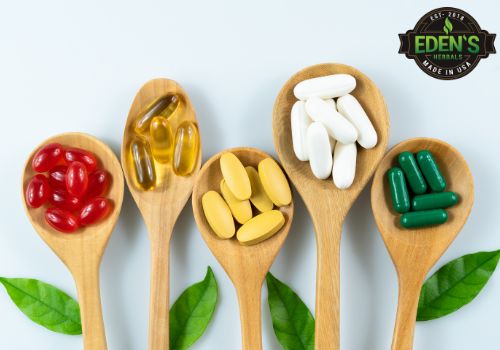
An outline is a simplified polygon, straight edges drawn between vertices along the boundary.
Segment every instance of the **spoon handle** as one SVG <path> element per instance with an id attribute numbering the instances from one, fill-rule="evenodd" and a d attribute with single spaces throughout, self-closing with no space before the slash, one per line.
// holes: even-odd
<path id="1" fill-rule="evenodd" d="M 340 350 L 340 240 L 342 229 L 342 220 L 337 219 L 332 215 L 325 215 L 318 217 L 312 216 L 317 238 L 318 259 L 317 264 L 316 289 L 316 313 L 315 350 Z"/>
<path id="2" fill-rule="evenodd" d="M 414 276 L 405 279 L 399 278 L 399 291 L 398 306 L 392 346 L 392 350 L 412 350 L 413 346 L 414 331 L 421 288 L 423 283 L 423 278 L 417 277 L 415 272 Z"/>
<path id="3" fill-rule="evenodd" d="M 107 347 L 102 314 L 100 294 L 99 271 L 99 261 L 93 261 L 89 258 L 84 260 L 81 266 L 73 270 L 73 275 L 76 283 L 81 315 L 84 346 L 84 350 L 106 350 Z"/>
<path id="4" fill-rule="evenodd" d="M 237 292 L 240 311 L 240 315 L 242 334 L 242 350 L 262 350 L 261 321 L 261 291 L 263 280 L 259 281 L 250 278 L 247 280 L 241 282 L 237 288 Z"/>
<path id="5" fill-rule="evenodd" d="M 151 270 L 150 293 L 149 326 L 149 350 L 168 350 L 169 348 L 169 286 L 169 240 L 164 241 L 161 239 L 152 241 L 151 246 Z"/>

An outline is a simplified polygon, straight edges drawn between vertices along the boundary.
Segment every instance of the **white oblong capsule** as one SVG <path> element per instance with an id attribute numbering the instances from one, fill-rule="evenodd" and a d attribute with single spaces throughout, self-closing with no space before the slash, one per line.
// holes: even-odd
<path id="1" fill-rule="evenodd" d="M 337 110 L 337 108 L 336 103 L 334 99 L 328 99 L 324 100 L 328 105 L 335 110 Z M 330 135 L 329 141 L 330 139 L 330 145 L 331 153 L 333 154 L 334 149 L 336 141 Z"/>
<path id="2" fill-rule="evenodd" d="M 353 96 L 349 94 L 341 97 L 337 100 L 337 107 L 339 112 L 354 125 L 358 132 L 358 137 L 357 141 L 363 148 L 368 149 L 375 147 L 378 141 L 377 134 L 371 121 L 357 99 Z"/>
<path id="3" fill-rule="evenodd" d="M 297 84 L 294 89 L 294 95 L 301 100 L 305 100 L 311 97 L 318 97 L 324 99 L 330 99 L 342 96 L 348 94 L 354 90 L 356 86 L 356 81 L 353 76 L 346 74 L 334 74 L 305 80 Z"/>
<path id="4" fill-rule="evenodd" d="M 305 111 L 305 101 L 298 101 L 292 106 L 291 117 L 291 124 L 292 138 L 293 148 L 296 156 L 299 160 L 304 161 L 309 160 L 306 143 L 306 138 L 307 130 L 312 121 Z"/>
<path id="5" fill-rule="evenodd" d="M 329 136 L 330 146 L 330 150 L 333 155 L 334 147 L 335 149 L 336 140 L 330 137 Z"/>
<path id="6" fill-rule="evenodd" d="M 310 166 L 314 176 L 320 179 L 325 179 L 330 176 L 332 169 L 332 158 L 330 141 L 328 133 L 322 123 L 318 122 L 313 122 L 309 127 L 307 131 L 307 144 L 309 155 Z"/>
<path id="7" fill-rule="evenodd" d="M 331 106 L 334 110 L 338 110 L 337 109 L 336 103 L 334 99 L 327 99 L 325 100 L 324 100 L 327 104 Z"/>
<path id="8" fill-rule="evenodd" d="M 337 188 L 342 189 L 346 189 L 350 187 L 354 181 L 356 169 L 357 148 L 355 143 L 348 144 L 344 144 L 337 142 L 335 147 L 333 159 L 333 163 L 332 174 L 333 181 Z"/>
<path id="9" fill-rule="evenodd" d="M 306 111 L 313 121 L 321 122 L 326 129 L 329 135 L 337 141 L 347 144 L 355 142 L 358 136 L 357 130 L 350 122 L 334 109 L 332 108 L 330 104 L 321 99 L 316 97 L 312 97 L 306 101 L 305 106 Z"/>

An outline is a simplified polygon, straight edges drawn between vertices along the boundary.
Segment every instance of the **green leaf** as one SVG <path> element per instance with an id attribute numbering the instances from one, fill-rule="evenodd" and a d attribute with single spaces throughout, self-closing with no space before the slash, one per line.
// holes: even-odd
<path id="1" fill-rule="evenodd" d="M 268 272 L 266 279 L 268 291 L 268 301 L 274 330 L 279 342 L 285 350 L 314 350 L 314 342 L 315 322 L 313 316 L 307 307 L 299 297 L 292 289 Z"/>
<path id="2" fill-rule="evenodd" d="M 453 25 L 449 19 L 448 16 L 445 20 L 445 27 L 444 25 L 443 29 L 446 34 L 452 33 L 451 32 L 453 29 Z"/>
<path id="3" fill-rule="evenodd" d="M 0 277 L 0 282 L 6 289 L 11 299 L 22 312 L 29 318 L 36 323 L 54 332 L 72 335 L 82 334 L 82 329 L 80 315 L 80 309 L 78 303 L 68 295 L 55 287 L 38 280 L 33 279 L 15 278 L 8 278 Z"/>
<path id="4" fill-rule="evenodd" d="M 170 311 L 170 350 L 183 350 L 187 349 L 200 338 L 206 329 L 213 315 L 217 301 L 218 295 L 218 289 L 214 274 L 209 266 L 204 280 L 192 285 L 184 291 L 173 305 Z"/>
<path id="5" fill-rule="evenodd" d="M 486 284 L 496 268 L 500 257 L 500 250 L 490 252 L 482 252 L 466 255 L 459 258 L 448 263 L 442 267 L 424 283 L 421 293 L 418 308 L 417 321 L 426 321 L 442 317 L 451 313 L 459 309 L 473 300 L 480 292 Z"/>

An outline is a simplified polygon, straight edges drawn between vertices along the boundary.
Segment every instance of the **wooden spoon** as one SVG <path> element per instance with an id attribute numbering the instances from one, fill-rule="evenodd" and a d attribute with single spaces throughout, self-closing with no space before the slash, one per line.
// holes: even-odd
<path id="1" fill-rule="evenodd" d="M 211 229 L 205 217 L 201 202 L 203 194 L 210 190 L 215 190 L 220 193 L 219 187 L 222 176 L 219 159 L 223 153 L 231 152 L 237 156 L 245 166 L 252 166 L 256 168 L 261 160 L 271 156 L 257 149 L 251 148 L 235 148 L 218 153 L 207 161 L 203 166 L 197 178 L 192 197 L 193 209 L 196 222 L 204 240 L 232 281 L 236 289 L 240 308 L 240 317 L 241 321 L 243 350 L 262 350 L 261 321 L 261 288 L 265 277 L 287 236 L 292 222 L 294 210 L 293 199 L 290 205 L 280 208 L 285 217 L 286 221 L 282 229 L 272 237 L 260 243 L 250 246 L 243 246 L 234 238 L 226 240 L 219 239 Z"/>
<path id="2" fill-rule="evenodd" d="M 312 218 L 317 238 L 318 260 L 317 265 L 316 316 L 315 348 L 322 350 L 335 350 L 340 348 L 340 243 L 343 222 L 350 208 L 373 173 L 378 163 L 382 158 L 387 146 L 389 131 L 389 115 L 381 93 L 371 80 L 355 68 L 340 64 L 321 64 L 306 68 L 292 76 L 281 90 L 275 102 L 273 114 L 273 135 L 276 150 L 285 170 L 301 196 Z M 297 100 L 292 92 L 295 85 L 303 80 L 338 73 L 345 73 L 354 76 L 357 82 L 356 88 L 352 93 L 359 101 L 369 116 L 378 134 L 378 145 L 374 148 L 366 151 L 359 146 L 355 181 L 348 190 L 338 190 L 330 177 L 328 180 L 319 180 L 313 175 L 308 162 L 301 162 L 295 156 L 292 144 L 290 111 L 293 105 Z"/>
<path id="3" fill-rule="evenodd" d="M 415 323 L 421 287 L 428 272 L 449 246 L 456 237 L 468 218 L 473 202 L 474 193 L 473 178 L 465 160 L 459 152 L 449 144 L 439 140 L 428 138 L 415 138 L 400 143 L 389 151 L 380 164 L 375 174 L 371 190 L 371 201 L 373 213 L 380 232 L 398 273 L 399 287 L 399 301 L 392 347 L 393 350 L 412 350 Z M 394 211 L 392 207 L 387 177 L 387 171 L 397 164 L 397 156 L 404 151 L 409 151 L 415 153 L 421 150 L 429 150 L 434 156 L 447 183 L 447 190 L 456 192 L 461 199 L 457 205 L 447 210 L 449 217 L 448 222 L 440 226 L 408 230 L 399 225 L 400 214 Z"/>
<path id="4" fill-rule="evenodd" d="M 148 229 L 151 249 L 151 268 L 149 332 L 149 350 L 169 350 L 169 247 L 174 226 L 191 193 L 195 177 L 201 165 L 201 139 L 199 150 L 198 160 L 194 170 L 189 176 L 176 176 L 170 166 L 157 167 L 157 186 L 152 190 L 146 191 L 135 184 L 135 170 L 131 161 L 130 150 L 130 145 L 134 132 L 133 124 L 140 113 L 159 97 L 172 93 L 180 95 L 183 102 L 176 114 L 169 119 L 174 130 L 183 121 L 197 122 L 196 115 L 187 93 L 175 81 L 166 79 L 155 79 L 146 83 L 138 92 L 132 104 L 125 127 L 122 145 L 121 160 L 128 187 L 141 213 Z"/>
<path id="5" fill-rule="evenodd" d="M 107 349 L 101 306 L 99 282 L 99 269 L 103 254 L 119 215 L 123 199 L 124 183 L 121 167 L 113 151 L 105 144 L 92 136 L 80 133 L 65 133 L 46 140 L 33 151 L 25 165 L 23 176 L 23 202 L 25 206 L 25 210 L 34 228 L 46 243 L 66 265 L 72 274 L 76 284 L 81 313 L 84 343 L 84 348 L 88 350 L 103 350 Z M 82 228 L 71 234 L 67 234 L 56 231 L 45 222 L 45 209 L 41 208 L 35 209 L 27 207 L 24 198 L 24 193 L 29 180 L 36 174 L 33 170 L 31 165 L 34 154 L 43 146 L 53 142 L 68 146 L 85 149 L 95 154 L 101 166 L 111 174 L 112 178 L 109 193 L 105 196 L 113 201 L 113 210 L 106 219 L 94 225 Z"/>

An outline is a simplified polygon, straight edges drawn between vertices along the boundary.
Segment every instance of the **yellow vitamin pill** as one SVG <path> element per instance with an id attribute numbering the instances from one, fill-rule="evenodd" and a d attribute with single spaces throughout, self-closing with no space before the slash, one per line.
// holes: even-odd
<path id="1" fill-rule="evenodd" d="M 160 163 L 169 163 L 172 158 L 174 142 L 174 137 L 170 123 L 166 118 L 160 117 L 154 117 L 151 122 L 150 127 L 150 142 L 152 152 L 154 159 Z"/>
<path id="2" fill-rule="evenodd" d="M 202 205 L 205 216 L 210 226 L 219 238 L 224 239 L 228 239 L 234 236 L 235 232 L 235 226 L 232 214 L 228 206 L 220 194 L 212 190 L 204 194 L 202 198 Z"/>
<path id="3" fill-rule="evenodd" d="M 241 161 L 232 153 L 228 152 L 223 154 L 220 158 L 220 165 L 223 177 L 228 187 L 235 197 L 240 200 L 246 200 L 250 199 L 251 195 L 251 186 L 249 178 L 245 169 Z"/>
<path id="4" fill-rule="evenodd" d="M 235 219 L 241 224 L 243 224 L 252 218 L 252 210 L 251 205 L 249 200 L 242 201 L 236 198 L 229 189 L 227 185 L 224 180 L 221 180 L 220 187 L 221 192 L 224 199 L 229 207 L 232 214 Z"/>
<path id="5" fill-rule="evenodd" d="M 180 104 L 180 100 L 179 96 L 175 95 L 169 95 L 163 96 L 155 100 L 142 111 L 139 115 L 135 123 L 135 131 L 138 133 L 142 133 L 148 130 L 150 126 L 151 121 L 155 116 L 159 116 L 163 117 L 167 119 L 175 113 L 178 108 Z"/>
<path id="6" fill-rule="evenodd" d="M 130 145 L 130 158 L 135 170 L 135 178 L 139 186 L 144 190 L 149 190 L 153 189 L 156 183 L 156 173 L 150 145 L 144 138 L 136 136 L 133 139 Z"/>
<path id="7" fill-rule="evenodd" d="M 237 232 L 237 238 L 240 243 L 244 245 L 251 245 L 259 243 L 269 238 L 279 231 L 283 226 L 285 222 L 285 219 L 282 213 L 278 210 L 272 210 L 260 214 L 254 217 L 239 228 Z"/>
<path id="8" fill-rule="evenodd" d="M 250 166 L 245 167 L 251 183 L 251 188 L 252 194 L 250 200 L 255 207 L 261 212 L 265 212 L 273 209 L 273 203 L 266 193 L 263 187 L 258 173 L 256 169 Z"/>
<path id="9" fill-rule="evenodd" d="M 285 175 L 279 165 L 271 158 L 266 158 L 259 163 L 258 167 L 258 171 L 261 182 L 266 193 L 274 204 L 280 207 L 288 205 L 291 203 L 291 190 Z"/>
<path id="10" fill-rule="evenodd" d="M 177 129 L 175 138 L 175 142 L 173 158 L 173 169 L 175 174 L 181 176 L 189 176 L 194 171 L 199 158 L 200 146 L 200 139 L 198 129 L 196 124 L 190 121 L 183 121 Z"/>

